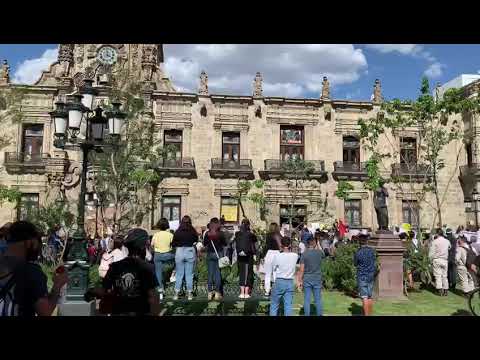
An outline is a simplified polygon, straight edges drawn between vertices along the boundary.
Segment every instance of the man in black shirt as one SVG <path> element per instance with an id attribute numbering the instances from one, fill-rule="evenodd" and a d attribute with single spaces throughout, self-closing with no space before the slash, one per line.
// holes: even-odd
<path id="1" fill-rule="evenodd" d="M 102 288 L 96 289 L 90 289 L 85 296 L 87 301 L 95 297 L 102 298 L 110 303 L 110 313 L 114 315 L 158 315 L 160 311 L 159 306 L 159 296 L 156 289 L 159 285 L 152 265 L 145 261 L 148 234 L 144 229 L 137 228 L 129 231 L 124 241 L 124 243 L 128 250 L 128 257 L 120 261 L 111 264 L 109 269 L 103 280 Z"/>
<path id="2" fill-rule="evenodd" d="M 41 236 L 34 225 L 25 221 L 18 221 L 10 226 L 7 236 L 7 249 L 4 256 L 0 257 L 0 316 L 24 316 L 29 317 L 37 315 L 42 316 L 50 316 L 56 308 L 61 288 L 68 282 L 68 276 L 66 272 L 54 273 L 52 290 L 48 293 L 47 286 L 47 278 L 36 261 L 41 251 Z"/>

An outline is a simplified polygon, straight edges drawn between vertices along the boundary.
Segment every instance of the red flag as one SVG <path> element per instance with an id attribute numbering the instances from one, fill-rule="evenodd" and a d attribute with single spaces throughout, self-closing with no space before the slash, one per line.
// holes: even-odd
<path id="1" fill-rule="evenodd" d="M 343 239 L 344 235 L 348 232 L 347 231 L 345 224 L 341 221 L 343 220 L 339 220 L 338 230 L 339 230 L 340 239 Z"/>

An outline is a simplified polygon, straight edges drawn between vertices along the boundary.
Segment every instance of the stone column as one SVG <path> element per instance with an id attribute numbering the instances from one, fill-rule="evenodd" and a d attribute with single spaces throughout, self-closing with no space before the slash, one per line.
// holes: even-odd
<path id="1" fill-rule="evenodd" d="M 374 292 L 374 297 L 380 299 L 404 299 L 403 286 L 403 256 L 405 249 L 399 237 L 388 231 L 377 231 L 372 237 L 369 243 L 375 248 L 378 254 L 378 259 L 380 270 L 375 281 Z"/>

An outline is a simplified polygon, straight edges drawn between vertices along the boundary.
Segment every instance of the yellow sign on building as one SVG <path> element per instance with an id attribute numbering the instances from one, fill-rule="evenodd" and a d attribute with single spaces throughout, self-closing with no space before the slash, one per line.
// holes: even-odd
<path id="1" fill-rule="evenodd" d="M 237 222 L 238 220 L 238 206 L 236 205 L 222 205 L 221 212 L 221 216 L 224 216 L 226 222 Z"/>

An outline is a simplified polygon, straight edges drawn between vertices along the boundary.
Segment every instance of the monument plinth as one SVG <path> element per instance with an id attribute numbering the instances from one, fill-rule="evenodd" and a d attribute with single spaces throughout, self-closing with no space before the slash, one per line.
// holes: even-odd
<path id="1" fill-rule="evenodd" d="M 405 299 L 403 291 L 403 256 L 405 249 L 400 238 L 389 231 L 383 230 L 378 230 L 372 237 L 368 244 L 375 248 L 378 254 L 379 272 L 375 281 L 374 292 L 374 297 L 382 299 L 384 298 L 391 299 Z"/>

